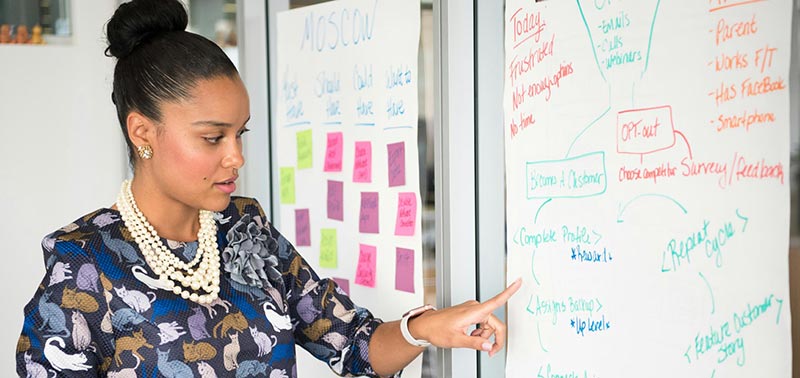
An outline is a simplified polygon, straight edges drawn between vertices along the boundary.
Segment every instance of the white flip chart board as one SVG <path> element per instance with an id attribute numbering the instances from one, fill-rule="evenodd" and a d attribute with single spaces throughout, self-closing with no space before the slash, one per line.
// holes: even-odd
<path id="1" fill-rule="evenodd" d="M 510 300 L 507 377 L 790 377 L 791 353 L 788 270 L 789 192 L 789 67 L 792 5 L 790 0 L 624 1 L 620 0 L 506 1 L 504 124 L 506 155 L 508 278 L 524 277 L 524 287 Z"/>
<path id="2" fill-rule="evenodd" d="M 376 316 L 388 321 L 398 319 L 406 310 L 421 305 L 423 300 L 419 176 L 417 140 L 418 95 L 417 68 L 420 22 L 420 4 L 401 0 L 340 0 L 278 13 L 277 57 L 279 98 L 276 115 L 278 163 L 280 170 L 280 208 L 281 230 L 321 277 L 333 277 L 358 305 L 370 309 Z M 336 376 L 326 367 L 298 348 L 298 375 L 305 377 Z M 403 374 L 408 377 L 420 377 L 421 361 L 419 357 Z"/>

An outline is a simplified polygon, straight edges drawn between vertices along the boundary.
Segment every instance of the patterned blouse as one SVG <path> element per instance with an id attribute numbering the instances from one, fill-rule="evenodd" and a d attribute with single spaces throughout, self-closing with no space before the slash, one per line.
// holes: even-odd
<path id="1" fill-rule="evenodd" d="M 37 378 L 60 377 L 129 377 L 206 378 L 219 376 L 284 378 L 296 376 L 295 344 L 299 344 L 342 376 L 377 376 L 369 363 L 368 346 L 371 335 L 380 322 L 367 310 L 356 306 L 332 279 L 320 279 L 290 243 L 268 223 L 258 203 L 254 199 L 234 197 L 227 209 L 215 215 L 219 226 L 218 245 L 222 260 L 219 298 L 208 305 L 199 305 L 162 288 L 142 256 L 115 209 L 100 209 L 47 236 L 42 242 L 47 272 L 33 298 L 24 309 L 24 325 L 17 347 L 17 371 L 20 376 Z M 196 254 L 197 242 L 181 243 L 163 239 L 174 254 L 189 262 Z"/>

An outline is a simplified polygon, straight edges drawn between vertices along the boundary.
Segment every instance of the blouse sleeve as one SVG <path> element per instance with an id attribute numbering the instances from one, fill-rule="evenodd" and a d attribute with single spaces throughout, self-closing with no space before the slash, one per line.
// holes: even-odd
<path id="1" fill-rule="evenodd" d="M 366 309 L 355 305 L 334 280 L 327 278 L 321 279 L 290 242 L 283 237 L 270 223 L 264 224 L 278 243 L 278 250 L 287 297 L 289 313 L 295 324 L 294 335 L 298 344 L 320 360 L 326 362 L 338 376 L 359 376 L 380 377 L 372 368 L 369 356 L 369 344 L 372 334 L 382 321 L 376 318 Z M 259 207 L 260 216 L 264 217 L 263 212 Z M 399 372 L 393 377 L 401 377 Z"/>
<path id="2" fill-rule="evenodd" d="M 108 312 L 108 305 L 102 291 L 94 258 L 76 242 L 47 237 L 43 243 L 46 272 L 31 301 L 25 306 L 23 328 L 16 349 L 17 372 L 20 376 L 37 377 L 91 377 L 104 376 L 113 352 L 113 337 L 102 334 L 101 325 Z"/>

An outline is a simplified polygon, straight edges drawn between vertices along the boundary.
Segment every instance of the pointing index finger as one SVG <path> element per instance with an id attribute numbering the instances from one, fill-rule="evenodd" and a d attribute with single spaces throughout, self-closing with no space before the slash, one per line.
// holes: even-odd
<path id="1" fill-rule="evenodd" d="M 483 303 L 483 305 L 488 312 L 491 312 L 500 307 L 504 305 L 519 289 L 521 286 L 522 280 L 523 279 L 519 278 L 512 283 L 504 290 L 495 296 L 488 300 Z"/>

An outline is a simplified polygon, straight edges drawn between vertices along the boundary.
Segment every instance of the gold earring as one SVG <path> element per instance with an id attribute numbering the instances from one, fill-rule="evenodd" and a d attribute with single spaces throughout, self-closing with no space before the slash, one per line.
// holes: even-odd
<path id="1" fill-rule="evenodd" d="M 145 160 L 151 159 L 153 155 L 153 150 L 151 146 L 149 145 L 144 145 L 142 146 L 137 146 L 137 152 L 140 158 L 144 159 Z"/>

